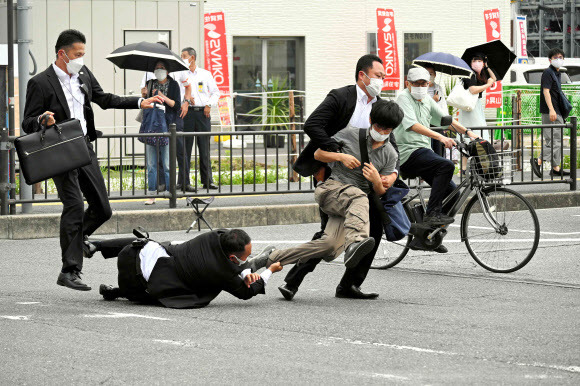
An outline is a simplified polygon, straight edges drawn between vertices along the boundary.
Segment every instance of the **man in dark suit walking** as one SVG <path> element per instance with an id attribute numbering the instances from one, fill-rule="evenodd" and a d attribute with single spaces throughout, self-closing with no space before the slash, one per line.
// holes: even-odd
<path id="1" fill-rule="evenodd" d="M 153 102 L 164 103 L 159 96 L 147 99 L 136 97 L 121 97 L 104 92 L 92 73 L 83 63 L 86 40 L 84 35 L 76 30 L 65 30 L 59 36 L 55 45 L 56 61 L 45 70 L 28 81 L 22 129 L 27 133 L 37 132 L 43 124 L 49 126 L 70 118 L 75 118 L 80 121 L 92 161 L 90 165 L 53 177 L 63 208 L 60 225 L 60 241 L 63 265 L 58 277 L 57 284 L 73 289 L 86 291 L 92 289 L 80 279 L 83 262 L 83 245 L 84 237 L 90 235 L 112 216 L 112 212 L 109 203 L 105 183 L 91 142 L 97 138 L 91 101 L 97 104 L 103 109 L 125 109 L 152 108 Z M 88 209 L 84 210 L 83 194 L 88 203 Z"/>
<path id="2" fill-rule="evenodd" d="M 118 277 L 118 288 L 102 284 L 99 289 L 105 300 L 114 300 L 122 296 L 132 301 L 147 303 L 159 303 L 168 308 L 199 308 L 207 306 L 223 290 L 244 301 L 265 292 L 265 287 L 271 275 L 282 269 L 280 262 L 274 263 L 259 275 L 245 264 L 252 250 L 251 239 L 245 231 L 238 229 L 220 229 L 202 234 L 184 243 L 158 243 L 145 238 L 124 238 L 90 242 L 91 253 L 100 251 L 105 258 L 117 257 Z M 260 259 L 262 255 L 268 253 L 268 248 L 254 259 Z"/>
<path id="3" fill-rule="evenodd" d="M 310 142 L 301 153 L 294 166 L 294 170 L 304 176 L 313 175 L 316 181 L 324 181 L 328 176 L 330 170 L 325 164 L 314 159 L 314 154 L 317 149 L 334 152 L 339 150 L 340 144 L 330 137 L 350 124 L 355 127 L 367 128 L 371 125 L 369 119 L 372 106 L 379 98 L 379 94 L 382 89 L 385 72 L 382 61 L 378 56 L 369 54 L 361 57 L 357 62 L 355 76 L 356 84 L 332 90 L 305 122 L 304 130 L 310 138 Z M 378 297 L 377 293 L 365 293 L 360 290 L 361 285 L 366 277 L 379 245 L 383 230 L 381 220 L 376 211 L 371 208 L 370 213 L 370 236 L 376 240 L 374 248 L 355 267 L 347 268 L 336 290 L 336 296 L 341 298 L 370 299 Z M 278 288 L 287 301 L 292 299 L 306 275 L 314 270 L 316 266 L 323 259 L 311 259 L 304 263 L 293 267 L 284 279 L 286 283 Z M 398 176 L 382 176 L 383 186 L 388 189 Z M 322 231 L 315 234 L 313 240 L 322 236 L 328 217 L 325 213 L 321 211 Z M 389 140 L 395 149 L 397 148 L 394 136 L 390 135 Z"/>

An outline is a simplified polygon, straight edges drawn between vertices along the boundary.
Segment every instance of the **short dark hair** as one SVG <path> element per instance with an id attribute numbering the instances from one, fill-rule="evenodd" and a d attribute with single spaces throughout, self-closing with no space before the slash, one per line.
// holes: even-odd
<path id="1" fill-rule="evenodd" d="M 366 73 L 369 69 L 373 67 L 373 63 L 376 62 L 383 64 L 383 62 L 379 56 L 372 54 L 368 54 L 363 56 L 357 61 L 355 76 L 355 81 L 358 81 L 358 75 L 360 71 L 362 71 Z"/>
<path id="2" fill-rule="evenodd" d="M 245 253 L 245 246 L 251 242 L 250 236 L 244 231 L 240 229 L 229 229 L 220 235 L 220 244 L 222 249 L 226 255 Z"/>
<path id="3" fill-rule="evenodd" d="M 565 54 L 563 50 L 559 48 L 552 48 L 548 53 L 548 58 L 551 59 L 555 56 L 561 54 L 564 58 L 565 56 Z"/>
<path id="4" fill-rule="evenodd" d="M 187 47 L 182 49 L 182 52 L 188 52 L 189 55 L 194 57 L 197 58 L 197 55 L 195 49 L 191 47 Z"/>
<path id="5" fill-rule="evenodd" d="M 57 54 L 59 50 L 70 47 L 76 43 L 81 43 L 86 44 L 86 40 L 85 35 L 81 32 L 77 30 L 73 29 L 69 29 L 60 33 L 57 39 L 55 46 L 55 54 Z"/>
<path id="6" fill-rule="evenodd" d="M 384 129 L 388 129 L 390 128 L 395 129 L 402 122 L 404 115 L 403 111 L 395 101 L 377 100 L 372 106 L 370 116 L 371 125 L 375 124 Z"/>
<path id="7" fill-rule="evenodd" d="M 164 46 L 167 48 L 169 48 L 167 44 L 168 43 L 166 43 L 162 41 L 159 41 L 156 43 Z"/>

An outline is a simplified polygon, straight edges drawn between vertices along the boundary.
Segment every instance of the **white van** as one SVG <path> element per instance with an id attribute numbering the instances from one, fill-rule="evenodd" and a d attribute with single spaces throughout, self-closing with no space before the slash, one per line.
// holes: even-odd
<path id="1" fill-rule="evenodd" d="M 542 73 L 547 67 L 546 65 L 532 64 L 515 64 L 510 67 L 507 75 L 504 78 L 503 83 L 511 85 L 539 85 L 541 82 Z M 562 67 L 560 71 L 562 74 L 561 79 L 562 84 L 580 84 L 580 66 L 571 65 L 571 66 Z"/>

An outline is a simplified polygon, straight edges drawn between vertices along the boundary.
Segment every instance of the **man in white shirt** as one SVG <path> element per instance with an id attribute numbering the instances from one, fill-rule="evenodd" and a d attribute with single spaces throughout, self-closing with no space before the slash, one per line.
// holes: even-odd
<path id="1" fill-rule="evenodd" d="M 210 116 L 211 108 L 217 105 L 220 93 L 216 83 L 210 72 L 204 69 L 200 68 L 196 65 L 196 52 L 192 47 L 187 47 L 182 50 L 181 56 L 184 61 L 189 64 L 188 79 L 191 86 L 191 97 L 189 100 L 189 108 L 187 113 L 184 118 L 184 132 L 211 132 L 211 127 Z M 196 139 L 200 160 L 200 172 L 203 189 L 217 189 L 217 187 L 213 182 L 210 158 L 210 136 L 199 136 Z M 185 137 L 184 163 L 179 165 L 179 172 L 177 184 L 179 189 L 186 191 L 195 191 L 190 182 L 190 173 L 191 157 L 194 137 Z"/>
<path id="2" fill-rule="evenodd" d="M 242 300 L 247 300 L 259 294 L 264 294 L 266 285 L 271 275 L 282 269 L 281 263 L 277 261 L 260 274 L 253 272 L 246 262 L 252 251 L 252 244 L 249 235 L 241 229 L 220 229 L 205 233 L 183 243 L 176 242 L 160 243 L 144 238 L 126 238 L 87 242 L 92 253 L 100 251 L 105 258 L 117 257 L 118 277 L 118 288 L 106 285 L 100 285 L 100 293 L 106 301 L 121 297 L 140 302 L 158 302 L 166 307 L 175 308 L 200 308 L 208 305 L 223 290 Z M 255 258 L 261 258 L 262 253 Z"/>
<path id="3" fill-rule="evenodd" d="M 70 118 L 79 119 L 93 163 L 81 168 L 53 177 L 63 208 L 60 224 L 60 244 L 62 252 L 62 268 L 56 284 L 73 289 L 86 291 L 92 289 L 82 282 L 80 276 L 83 263 L 83 238 L 89 236 L 111 217 L 112 213 L 108 200 L 107 189 L 91 142 L 97 138 L 91 101 L 104 109 L 128 109 L 151 108 L 154 102 L 164 103 L 160 96 L 147 99 L 136 97 L 122 97 L 104 92 L 93 74 L 83 63 L 86 40 L 83 34 L 76 30 L 65 30 L 59 35 L 55 47 L 56 60 L 44 71 L 35 76 L 28 83 L 22 125 L 23 132 L 32 133 L 41 129 L 41 123 L 49 126 Z M 88 209 L 84 211 L 84 198 L 88 204 Z"/>

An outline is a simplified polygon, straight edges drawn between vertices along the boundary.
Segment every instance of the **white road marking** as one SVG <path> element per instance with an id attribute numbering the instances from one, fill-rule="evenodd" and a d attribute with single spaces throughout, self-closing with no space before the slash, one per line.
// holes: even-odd
<path id="1" fill-rule="evenodd" d="M 429 354 L 434 354 L 450 356 L 462 356 L 469 357 L 465 355 L 448 351 L 435 350 L 412 346 L 389 344 L 378 342 L 367 342 L 345 338 L 333 337 L 329 337 L 324 341 L 317 343 L 327 346 L 329 342 L 332 343 L 343 343 L 355 345 L 361 345 L 377 347 L 384 347 L 399 350 L 405 350 Z M 553 365 L 536 362 L 532 363 L 512 362 L 506 362 L 509 364 L 520 366 L 544 368 L 568 372 L 575 373 L 580 373 L 580 366 L 571 366 Z"/>
<path id="2" fill-rule="evenodd" d="M 302 244 L 308 241 L 290 240 L 272 240 L 268 241 L 252 240 L 252 244 L 263 244 L 286 245 L 297 245 Z M 526 242 L 530 242 L 534 239 L 503 239 L 479 240 L 471 238 L 470 241 L 472 243 L 478 242 L 479 243 L 499 243 Z M 580 242 L 580 238 L 540 238 L 539 242 Z M 444 239 L 444 243 L 461 243 L 462 241 L 458 239 Z"/>
<path id="3" fill-rule="evenodd" d="M 4 315 L 0 315 L 0 318 L 2 318 L 10 320 L 20 320 L 25 321 L 29 320 L 29 317 L 27 316 L 14 316 Z"/>
<path id="4" fill-rule="evenodd" d="M 574 235 L 580 235 L 580 232 L 558 232 L 540 231 L 540 234 L 553 235 L 569 236 Z M 494 229 L 490 227 L 473 226 L 469 226 L 470 229 L 475 229 L 488 230 L 490 231 Z M 514 229 L 510 228 L 509 230 L 513 232 L 532 233 L 536 232 L 535 231 L 531 230 L 522 230 Z M 451 224 L 450 227 L 454 227 L 459 228 L 460 226 L 461 225 Z"/>
<path id="5" fill-rule="evenodd" d="M 91 318 L 142 318 L 146 319 L 159 320 L 170 321 L 171 319 L 164 318 L 144 315 L 137 314 L 121 313 L 111 313 L 107 314 L 102 314 L 84 315 L 84 317 Z"/>
<path id="6" fill-rule="evenodd" d="M 155 339 L 152 341 L 159 343 L 168 344 L 177 346 L 190 347 L 198 347 L 201 346 L 197 343 L 188 340 L 184 341 L 167 340 Z"/>
<path id="7" fill-rule="evenodd" d="M 40 304 L 40 302 L 16 302 L 15 304 L 23 305 L 27 305 Z"/>

